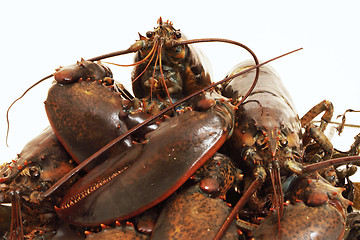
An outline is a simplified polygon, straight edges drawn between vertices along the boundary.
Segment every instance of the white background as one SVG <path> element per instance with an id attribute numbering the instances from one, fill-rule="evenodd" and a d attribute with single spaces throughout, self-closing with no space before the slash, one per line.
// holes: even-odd
<path id="1" fill-rule="evenodd" d="M 169 19 L 189 38 L 221 37 L 238 41 L 250 46 L 260 59 L 265 60 L 303 46 L 304 50 L 276 61 L 271 64 L 282 78 L 294 101 L 300 116 L 324 98 L 334 102 L 335 115 L 343 113 L 347 108 L 360 109 L 359 78 L 359 67 L 360 41 L 359 28 L 360 18 L 358 1 L 264 1 L 215 1 L 169 1 L 67 1 L 19 1 L 13 0 L 0 2 L 0 24 L 1 30 L 0 43 L 0 77 L 1 81 L 0 96 L 0 161 L 8 161 L 21 151 L 22 147 L 48 125 L 43 105 L 51 79 L 32 90 L 10 110 L 10 123 L 9 148 L 5 146 L 6 124 L 5 116 L 8 106 L 30 86 L 43 77 L 53 72 L 57 66 L 71 64 L 82 57 L 86 59 L 106 53 L 128 48 L 138 37 L 138 32 L 144 34 L 155 27 L 157 19 L 162 16 L 163 20 Z M 211 62 L 215 77 L 214 81 L 219 81 L 237 63 L 251 57 L 237 47 L 221 43 L 207 43 L 199 45 Z M 333 137 L 334 145 L 342 150 L 348 150 L 358 129 L 348 129 L 341 138 Z M 129 89 L 130 69 L 111 66 L 117 80 L 125 84 Z M 349 113 L 347 123 L 360 124 L 360 113 Z M 132 62 L 133 56 L 118 57 L 112 61 L 123 64 Z"/>

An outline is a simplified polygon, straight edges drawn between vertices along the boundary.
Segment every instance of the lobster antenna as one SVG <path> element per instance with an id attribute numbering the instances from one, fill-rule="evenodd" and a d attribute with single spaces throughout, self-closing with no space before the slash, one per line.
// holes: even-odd
<path id="1" fill-rule="evenodd" d="M 158 53 L 159 59 L 159 66 L 161 75 L 163 82 L 164 87 L 166 91 L 167 95 L 169 99 L 169 102 L 171 107 L 175 114 L 175 108 L 172 100 L 170 96 L 170 94 L 168 90 L 168 87 L 166 85 L 164 76 L 162 68 L 162 60 L 161 55 L 162 57 L 161 51 L 162 45 L 163 47 L 163 42 L 161 42 L 159 46 L 159 51 L 158 49 L 159 55 Z"/>
<path id="2" fill-rule="evenodd" d="M 152 75 L 153 80 L 155 77 L 156 67 L 159 60 L 159 56 L 162 54 L 157 54 L 156 57 L 154 65 L 153 73 L 152 74 Z M 150 84 L 150 100 L 152 103 L 153 90 L 154 86 L 153 82 L 151 83 Z M 143 74 L 149 66 L 151 62 L 150 61 L 144 70 L 141 74 Z M 137 76 L 132 82 L 132 84 L 138 79 L 139 79 L 141 75 Z M 157 45 L 157 50 L 160 50 L 161 52 L 161 47 L 160 49 Z M 159 44 L 158 42 L 155 43 Z M 160 67 L 159 67 L 160 69 L 162 68 Z"/>
<path id="3" fill-rule="evenodd" d="M 156 52 L 157 42 L 155 42 L 155 43 L 151 50 L 147 55 L 146 57 L 139 61 L 131 64 L 120 64 L 108 62 L 102 61 L 105 63 L 117 66 L 124 67 L 129 67 L 139 65 L 147 60 L 149 57 L 155 55 L 152 53 Z"/>
<path id="4" fill-rule="evenodd" d="M 69 172 L 62 177 L 62 178 L 43 193 L 40 193 L 39 197 L 39 201 L 40 201 L 47 197 L 51 194 L 74 175 L 84 168 L 87 165 L 91 163 L 91 162 L 118 142 L 127 137 L 145 125 L 154 120 L 168 111 L 171 110 L 171 107 L 167 107 L 161 111 L 157 114 L 150 117 L 143 122 L 132 128 L 128 131 L 110 142 L 96 152 Z M 252 70 L 260 67 L 270 62 L 300 50 L 303 48 L 300 48 L 295 50 L 276 57 L 259 64 L 246 69 L 238 73 L 224 79 L 218 82 L 212 84 L 174 103 L 174 108 L 180 104 L 201 93 L 217 85 L 227 81 L 241 75 L 246 73 Z"/>
<path id="5" fill-rule="evenodd" d="M 304 168 L 302 171 L 302 173 L 307 173 L 316 171 L 330 166 L 340 164 L 344 165 L 350 163 L 360 160 L 360 156 L 346 156 L 348 157 L 343 157 L 332 159 L 331 159 L 325 161 L 314 163 L 304 166 Z"/>
<path id="6" fill-rule="evenodd" d="M 283 214 L 283 202 L 284 198 L 282 189 L 281 184 L 280 170 L 280 166 L 277 160 L 273 162 L 275 164 L 271 164 L 270 167 L 269 171 L 270 173 L 270 177 L 272 184 L 274 195 L 274 200 L 273 200 L 277 214 L 278 220 L 277 218 L 278 228 L 278 232 L 281 240 L 281 234 L 280 221 Z"/>
<path id="7" fill-rule="evenodd" d="M 196 43 L 205 42 L 222 42 L 231 44 L 236 45 L 241 47 L 247 51 L 251 54 L 255 62 L 255 66 L 259 64 L 259 62 L 256 55 L 255 54 L 250 48 L 243 44 L 239 42 L 233 40 L 218 38 L 206 38 L 202 39 L 198 39 L 186 40 L 177 42 L 173 42 L 173 46 L 179 45 Z M 253 84 L 243 98 L 240 100 L 236 106 L 237 107 L 244 102 L 244 101 L 251 93 L 255 87 L 257 83 L 259 75 L 259 68 L 256 68 L 256 72 Z M 235 77 L 231 78 L 232 79 Z"/>
<path id="8" fill-rule="evenodd" d="M 148 68 L 150 64 L 153 60 L 154 57 L 156 53 L 155 51 L 152 55 L 150 60 L 142 72 L 133 80 L 132 79 L 132 84 L 144 74 L 144 73 Z M 157 49 L 158 42 L 155 42 L 154 46 L 154 50 L 155 48 Z"/>
<path id="9" fill-rule="evenodd" d="M 9 131 L 10 127 L 9 120 L 9 112 L 12 107 L 15 103 L 26 95 L 29 90 L 30 90 L 42 82 L 48 79 L 54 75 L 52 74 L 43 78 L 28 88 L 20 97 L 13 101 L 9 107 L 8 107 L 6 115 L 7 125 L 6 142 L 7 147 L 9 147 L 8 142 Z"/>
<path id="10" fill-rule="evenodd" d="M 356 128 L 360 128 L 360 125 L 356 124 L 349 124 L 351 123 L 347 124 L 348 123 L 343 124 L 342 122 L 330 121 L 329 124 L 340 125 L 342 125 L 342 127 Z M 314 121 L 309 122 L 311 123 L 319 123 L 322 121 L 318 120 L 314 120 Z"/>
<path id="11" fill-rule="evenodd" d="M 140 47 L 141 49 L 141 41 L 137 41 L 132 45 L 128 48 L 129 49 L 117 51 L 110 53 L 102 55 L 88 59 L 88 61 L 96 61 L 101 60 L 107 58 L 113 57 L 126 54 L 135 52 L 139 50 Z"/>

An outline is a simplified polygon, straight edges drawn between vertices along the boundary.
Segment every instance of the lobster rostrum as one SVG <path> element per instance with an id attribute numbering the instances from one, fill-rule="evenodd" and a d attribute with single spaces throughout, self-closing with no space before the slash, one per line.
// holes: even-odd
<path id="1" fill-rule="evenodd" d="M 187 45 L 191 43 L 210 41 L 221 41 L 245 47 L 234 41 L 222 39 L 206 39 L 184 40 L 179 30 L 175 30 L 170 22 L 163 22 L 160 17 L 156 28 L 127 49 L 93 58 L 59 70 L 54 75 L 57 82 L 50 89 L 45 106 L 51 126 L 61 143 L 75 161 L 79 164 L 46 191 L 40 193 L 36 201 L 42 201 L 56 194 L 58 188 L 72 176 L 83 169 L 89 172 L 69 188 L 59 204 L 56 204 L 56 212 L 63 221 L 79 226 L 98 226 L 128 219 L 135 216 L 160 203 L 177 191 L 181 199 L 194 199 L 216 206 L 220 206 L 202 197 L 196 197 L 199 189 L 209 196 L 225 198 L 227 190 L 239 181 L 226 181 L 225 190 L 215 181 L 202 180 L 194 187 L 187 188 L 189 178 L 198 174 L 197 170 L 208 161 L 235 131 L 242 132 L 241 125 L 248 124 L 251 130 L 241 138 L 247 142 L 236 147 L 242 156 L 250 159 L 249 164 L 235 164 L 243 169 L 251 169 L 257 178 L 253 184 L 248 184 L 252 176 L 246 175 L 245 186 L 250 185 L 233 209 L 216 238 L 221 238 L 239 210 L 249 199 L 254 191 L 270 191 L 266 189 L 266 174 L 270 173 L 271 187 L 275 196 L 271 201 L 277 210 L 278 226 L 282 216 L 283 196 L 281 184 L 291 171 L 300 174 L 307 171 L 313 171 L 324 166 L 304 167 L 298 161 L 302 150 L 299 132 L 300 128 L 299 121 L 291 118 L 296 115 L 292 108 L 289 118 L 286 111 L 280 112 L 286 115 L 282 122 L 272 116 L 266 120 L 275 126 L 261 125 L 269 128 L 255 128 L 248 122 L 239 119 L 239 109 L 235 115 L 235 108 L 229 100 L 214 91 L 203 92 L 215 86 L 210 84 L 209 76 L 193 48 Z M 90 62 L 136 51 L 133 76 L 135 98 L 119 85 L 113 82 L 111 72 L 100 63 Z M 238 100 L 235 104 L 241 109 L 243 103 L 253 90 L 260 71 L 258 65 L 227 77 L 222 83 L 257 68 L 251 85 L 241 86 L 239 90 L 246 92 L 230 98 Z M 166 223 L 173 205 L 178 199 L 174 195 L 161 218 Z M 152 236 L 174 236 L 158 224 Z M 213 238 L 218 229 L 216 229 L 203 238 Z M 209 179 L 206 174 L 200 174 L 202 179 Z M 250 50 L 256 64 L 259 64 L 255 56 Z M 261 202 L 267 202 L 262 198 L 254 197 Z M 173 118 L 162 117 L 166 113 Z M 348 158 L 348 162 L 359 158 Z M 269 149 L 271 153 L 261 150 Z M 345 159 L 335 159 L 341 162 Z"/>

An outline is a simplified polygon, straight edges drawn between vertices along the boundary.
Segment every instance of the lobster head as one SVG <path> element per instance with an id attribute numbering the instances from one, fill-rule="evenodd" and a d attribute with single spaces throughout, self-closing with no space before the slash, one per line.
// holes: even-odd
<path id="1" fill-rule="evenodd" d="M 210 84 L 210 79 L 209 70 L 204 67 L 202 63 L 207 61 L 200 52 L 191 45 L 182 44 L 186 39 L 179 29 L 175 29 L 170 21 L 163 22 L 160 16 L 157 27 L 153 31 L 148 31 L 145 36 L 140 35 L 140 41 L 142 46 L 137 53 L 135 57 L 135 67 L 132 78 L 133 84 L 133 91 L 136 97 L 140 98 L 153 97 L 157 97 L 166 98 L 173 102 Z"/>
<path id="2" fill-rule="evenodd" d="M 49 188 L 52 184 L 60 179 L 63 175 L 71 170 L 75 166 L 71 158 L 59 142 L 52 129 L 49 127 L 42 132 L 42 133 L 25 145 L 25 146 L 20 154 L 18 154 L 17 158 L 11 162 L 3 165 L 0 172 L 0 181 L 2 184 L 2 189 L 1 193 L 2 197 L 2 201 L 7 201 L 9 193 L 11 194 L 15 191 L 20 194 L 20 196 L 26 200 L 31 199 L 34 194 L 44 191 Z"/>
<path id="3" fill-rule="evenodd" d="M 170 41 L 176 39 L 181 39 L 182 35 L 180 31 L 175 29 L 172 22 L 168 20 L 165 22 L 164 23 L 161 17 L 160 17 L 157 22 L 158 26 L 154 28 L 154 31 L 148 31 L 146 34 L 147 40 L 149 39 L 153 40 L 155 38 L 162 38 L 165 40 L 165 44 L 170 44 Z M 145 37 L 140 36 L 140 40 L 141 39 Z"/>
<path id="4" fill-rule="evenodd" d="M 277 83 L 281 80 L 270 66 L 263 66 L 260 73 L 259 82 L 245 102 L 241 105 L 237 111 L 236 121 L 240 123 L 236 128 L 233 135 L 232 144 L 236 145 L 236 149 L 241 149 L 242 158 L 250 165 L 263 166 L 267 168 L 271 165 L 285 166 L 284 170 L 288 168 L 288 162 L 294 162 L 298 157 L 301 150 L 301 128 L 298 117 L 288 93 L 282 84 Z M 224 86 L 223 94 L 228 97 L 232 97 L 235 101 L 239 101 L 244 95 L 243 89 L 247 89 L 247 86 L 251 84 L 255 73 L 252 71 L 238 77 L 233 81 Z M 233 75 L 249 67 L 253 64 L 247 61 L 238 65 L 231 71 L 229 75 Z"/>

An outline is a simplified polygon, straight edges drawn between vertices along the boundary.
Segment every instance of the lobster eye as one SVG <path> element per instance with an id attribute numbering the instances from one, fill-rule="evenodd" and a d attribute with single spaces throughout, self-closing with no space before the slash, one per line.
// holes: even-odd
<path id="1" fill-rule="evenodd" d="M 150 38 L 154 36 L 154 32 L 152 31 L 148 31 L 147 33 L 146 31 L 146 35 L 149 39 Z"/>
<path id="2" fill-rule="evenodd" d="M 40 169 L 36 166 L 32 166 L 30 167 L 29 168 L 29 173 L 31 178 L 34 179 L 38 179 L 40 176 Z"/>
<path id="3" fill-rule="evenodd" d="M 288 141 L 285 139 L 280 139 L 279 141 L 281 146 L 284 147 L 286 147 L 288 145 Z"/>
<path id="4" fill-rule="evenodd" d="M 175 30 L 175 36 L 177 39 L 181 38 L 181 33 L 178 29 L 176 32 Z"/>
<path id="5" fill-rule="evenodd" d="M 264 148 L 266 145 L 265 136 L 261 133 L 259 133 L 259 135 L 258 133 L 255 141 L 255 145 L 260 148 Z"/>

